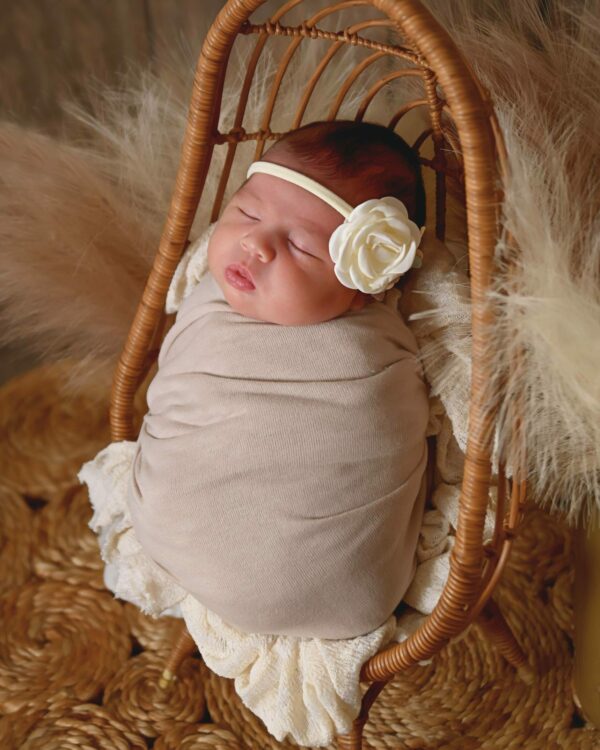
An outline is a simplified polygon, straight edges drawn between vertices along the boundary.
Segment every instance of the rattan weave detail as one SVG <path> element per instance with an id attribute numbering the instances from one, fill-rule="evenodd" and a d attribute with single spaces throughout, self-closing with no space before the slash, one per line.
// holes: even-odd
<path id="1" fill-rule="evenodd" d="M 179 669 L 177 678 L 166 691 L 159 687 L 158 682 L 164 666 L 164 657 L 147 651 L 128 660 L 105 688 L 103 705 L 136 728 L 137 732 L 147 737 L 156 737 L 165 732 L 178 723 L 188 724 L 200 721 L 205 711 L 205 701 L 203 683 L 200 676 L 200 661 L 192 658 L 186 660 Z"/>
<path id="2" fill-rule="evenodd" d="M 67 750 L 67 748 L 92 748 L 116 750 L 141 750 L 146 748 L 146 744 L 141 737 L 137 736 L 125 722 L 116 718 L 103 707 L 92 704 L 73 705 L 66 709 L 57 709 L 49 711 L 31 732 L 21 746 L 22 750 Z"/>
<path id="3" fill-rule="evenodd" d="M 91 400 L 89 391 L 87 395 L 65 392 L 65 377 L 74 365 L 67 362 L 45 365 L 4 384 L 0 389 L 0 434 L 2 438 L 2 450 L 0 454 L 0 472 L 5 486 L 10 486 L 27 495 L 49 499 L 62 494 L 73 481 L 73 476 L 83 461 L 110 441 L 108 426 L 108 402 L 105 409 L 98 409 L 96 400 Z M 44 388 L 37 387 L 43 381 Z M 104 394 L 106 403 L 109 394 Z"/>
<path id="4" fill-rule="evenodd" d="M 18 748 L 22 747 L 23 741 L 43 715 L 43 712 L 29 713 L 23 711 L 16 714 L 0 717 L 0 747 L 7 748 Z"/>
<path id="5" fill-rule="evenodd" d="M 527 521 L 519 531 L 519 542 L 515 544 L 511 552 L 510 567 L 512 577 L 521 576 L 538 596 L 549 583 L 554 581 L 561 572 L 572 568 L 573 562 L 573 536 L 564 525 L 557 523 L 548 523 L 548 515 L 540 509 L 528 508 Z"/>
<path id="6" fill-rule="evenodd" d="M 36 707 L 29 706 L 4 716 L 0 717 L 0 747 L 7 750 L 21 749 L 25 740 L 51 710 L 55 708 L 58 715 L 67 714 L 72 707 L 81 703 L 69 697 L 62 691 L 49 696 L 46 704 L 38 703 Z"/>
<path id="7" fill-rule="evenodd" d="M 154 618 L 145 614 L 131 603 L 125 602 L 123 608 L 131 633 L 143 649 L 154 652 L 164 651 L 168 653 L 181 628 L 181 619 L 169 617 Z"/>
<path id="8" fill-rule="evenodd" d="M 570 567 L 559 574 L 554 584 L 549 591 L 549 602 L 551 606 L 553 616 L 558 626 L 567 633 L 574 636 L 574 608 L 573 601 L 574 579 L 574 568 Z"/>
<path id="9" fill-rule="evenodd" d="M 10 713 L 26 707 L 45 703 L 59 690 L 81 701 L 88 701 L 97 697 L 108 680 L 128 657 L 131 649 L 131 641 L 120 603 L 109 593 L 81 586 L 75 587 L 63 582 L 29 580 L 29 582 L 4 594 L 0 601 L 0 712 Z"/>
<path id="10" fill-rule="evenodd" d="M 84 585 L 100 590 L 104 590 L 103 574 L 104 564 L 99 553 L 97 537 L 88 526 L 92 511 L 86 487 L 78 484 L 70 487 L 60 498 L 49 504 L 35 515 L 35 542 L 33 550 L 33 569 L 40 578 L 64 581 L 73 585 Z"/>
<path id="11" fill-rule="evenodd" d="M 33 516 L 24 499 L 11 489 L 0 488 L 0 592 L 25 583 L 30 576 L 32 567 L 31 558 L 33 533 Z"/>
<path id="12" fill-rule="evenodd" d="M 159 738 L 153 746 L 154 750 L 244 750 L 243 746 L 235 735 L 228 729 L 212 723 L 185 727 L 174 727 Z"/>

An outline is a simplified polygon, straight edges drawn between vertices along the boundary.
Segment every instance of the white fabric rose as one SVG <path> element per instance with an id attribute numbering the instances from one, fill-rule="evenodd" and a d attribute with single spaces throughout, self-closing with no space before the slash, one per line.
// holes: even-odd
<path id="1" fill-rule="evenodd" d="M 418 265 L 420 260 L 417 254 L 417 249 L 425 228 L 420 229 L 409 219 L 406 207 L 398 198 L 386 197 L 366 201 L 354 208 L 343 223 L 334 231 L 329 240 L 329 253 L 335 264 L 334 270 L 337 278 L 344 286 L 372 294 L 376 294 L 391 288 L 400 277 L 414 265 Z"/>

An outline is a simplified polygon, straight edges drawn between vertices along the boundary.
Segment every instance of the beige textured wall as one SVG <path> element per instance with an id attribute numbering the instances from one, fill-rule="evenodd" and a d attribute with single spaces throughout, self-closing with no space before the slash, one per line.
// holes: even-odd
<path id="1" fill-rule="evenodd" d="M 63 99 L 74 99 L 85 103 L 91 80 L 95 78 L 104 83 L 118 85 L 119 75 L 131 64 L 148 64 L 155 72 L 168 73 L 169 50 L 178 45 L 198 50 L 202 40 L 198 31 L 215 17 L 225 0 L 1 0 L 0 8 L 0 116 L 20 123 L 42 127 L 47 132 L 59 132 L 63 129 L 64 117 L 60 106 Z"/>

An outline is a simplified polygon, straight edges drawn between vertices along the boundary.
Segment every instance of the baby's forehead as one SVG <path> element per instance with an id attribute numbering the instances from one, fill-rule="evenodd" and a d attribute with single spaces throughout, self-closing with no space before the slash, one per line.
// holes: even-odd
<path id="1" fill-rule="evenodd" d="M 270 176 L 257 174 L 245 181 L 233 197 L 251 202 L 255 208 L 262 208 L 266 213 L 271 212 L 275 216 L 284 217 L 314 234 L 320 233 L 330 234 L 333 229 L 343 218 L 340 214 L 319 198 L 295 184 Z"/>

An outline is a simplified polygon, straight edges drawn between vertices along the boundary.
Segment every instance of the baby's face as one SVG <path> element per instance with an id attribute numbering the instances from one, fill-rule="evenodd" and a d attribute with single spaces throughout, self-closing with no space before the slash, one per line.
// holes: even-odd
<path id="1" fill-rule="evenodd" d="M 350 310 L 362 308 L 369 297 L 357 290 L 347 288 L 338 281 L 334 273 L 334 264 L 328 252 L 329 238 L 334 230 L 343 220 L 343 216 L 320 199 L 297 185 L 267 174 L 256 173 L 240 188 L 225 208 L 211 236 L 208 248 L 209 269 L 231 307 L 244 316 L 281 325 L 306 325 L 333 319 Z M 252 283 L 241 281 L 232 268 L 232 264 L 245 267 L 251 276 Z M 301 172 L 301 167 L 288 158 L 277 162 Z"/>

